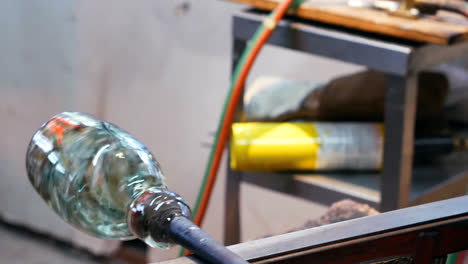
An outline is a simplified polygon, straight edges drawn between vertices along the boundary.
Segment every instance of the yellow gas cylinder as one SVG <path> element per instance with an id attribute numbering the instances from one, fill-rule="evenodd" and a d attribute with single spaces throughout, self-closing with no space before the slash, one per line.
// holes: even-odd
<path id="1" fill-rule="evenodd" d="M 310 122 L 269 123 L 261 122 L 252 122 L 250 123 L 236 123 L 232 125 L 232 132 L 230 150 L 231 158 L 230 163 L 231 169 L 244 171 L 253 170 L 264 170 L 268 171 L 277 170 L 370 170 L 380 169 L 382 165 L 383 147 L 383 124 L 375 123 L 332 123 Z"/>

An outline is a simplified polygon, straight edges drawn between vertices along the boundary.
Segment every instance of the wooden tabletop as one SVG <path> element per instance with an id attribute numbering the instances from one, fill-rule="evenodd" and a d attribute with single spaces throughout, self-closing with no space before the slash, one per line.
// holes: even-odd
<path id="1" fill-rule="evenodd" d="M 303 18 L 359 30 L 420 42 L 440 44 L 446 45 L 468 39 L 468 20 L 445 21 L 439 17 L 433 16 L 423 16 L 418 19 L 411 19 L 393 16 L 384 11 L 372 9 L 356 7 L 352 7 L 347 5 L 348 0 L 306 0 L 295 10 L 290 13 L 294 15 Z M 272 10 L 281 0 L 229 0 L 231 1 L 249 4 L 259 9 L 266 10 Z"/>

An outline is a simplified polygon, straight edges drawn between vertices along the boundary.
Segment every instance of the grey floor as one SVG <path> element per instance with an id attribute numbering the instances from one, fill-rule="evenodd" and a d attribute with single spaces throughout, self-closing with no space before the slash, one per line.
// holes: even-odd
<path id="1" fill-rule="evenodd" d="M 87 264 L 108 263 L 108 261 L 97 258 L 80 249 L 76 249 L 55 240 L 50 239 L 46 237 L 30 233 L 26 231 L 2 224 L 0 224 L 0 263 L 5 264 L 59 264 Z"/>

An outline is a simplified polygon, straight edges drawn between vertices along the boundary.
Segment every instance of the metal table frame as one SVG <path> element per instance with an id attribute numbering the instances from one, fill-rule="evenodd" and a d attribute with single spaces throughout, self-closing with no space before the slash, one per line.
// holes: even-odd
<path id="1" fill-rule="evenodd" d="M 416 204 L 439 200 L 463 194 L 468 184 L 468 174 L 462 174 L 451 178 L 448 183 L 443 183 L 414 200 L 410 200 L 409 194 L 411 185 L 414 128 L 417 92 L 417 72 L 455 58 L 461 54 L 468 54 L 468 41 L 447 46 L 417 43 L 357 32 L 349 32 L 345 29 L 332 27 L 318 23 L 292 19 L 285 19 L 280 22 L 269 40 L 268 44 L 304 52 L 342 61 L 365 66 L 386 73 L 388 80 L 385 102 L 385 135 L 383 168 L 380 179 L 380 195 L 370 194 L 365 192 L 345 193 L 337 189 L 325 188 L 319 184 L 305 182 L 293 177 L 275 177 L 270 175 L 266 178 L 264 173 L 244 172 L 232 171 L 228 166 L 225 196 L 225 245 L 240 243 L 240 208 L 239 199 L 241 182 L 244 181 L 290 194 L 295 195 L 324 204 L 329 204 L 340 199 L 349 198 L 376 206 L 382 211 L 394 210 Z M 263 20 L 264 14 L 253 11 L 243 11 L 233 16 L 233 45 L 232 63 L 236 65 L 247 43 Z"/>

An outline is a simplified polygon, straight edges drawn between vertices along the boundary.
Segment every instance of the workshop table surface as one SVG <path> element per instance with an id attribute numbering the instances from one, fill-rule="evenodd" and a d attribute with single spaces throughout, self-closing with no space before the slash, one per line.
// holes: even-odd
<path id="1" fill-rule="evenodd" d="M 461 18 L 454 20 L 432 15 L 424 15 L 417 19 L 412 19 L 393 16 L 384 11 L 358 7 L 352 7 L 347 4 L 349 0 L 305 0 L 296 10 L 292 10 L 289 14 L 302 18 L 344 27 L 350 29 L 362 31 L 400 38 L 417 42 L 440 44 L 451 44 L 468 39 L 468 19 Z M 249 4 L 259 9 L 266 10 L 272 10 L 281 0 L 229 0 L 231 1 Z"/>

